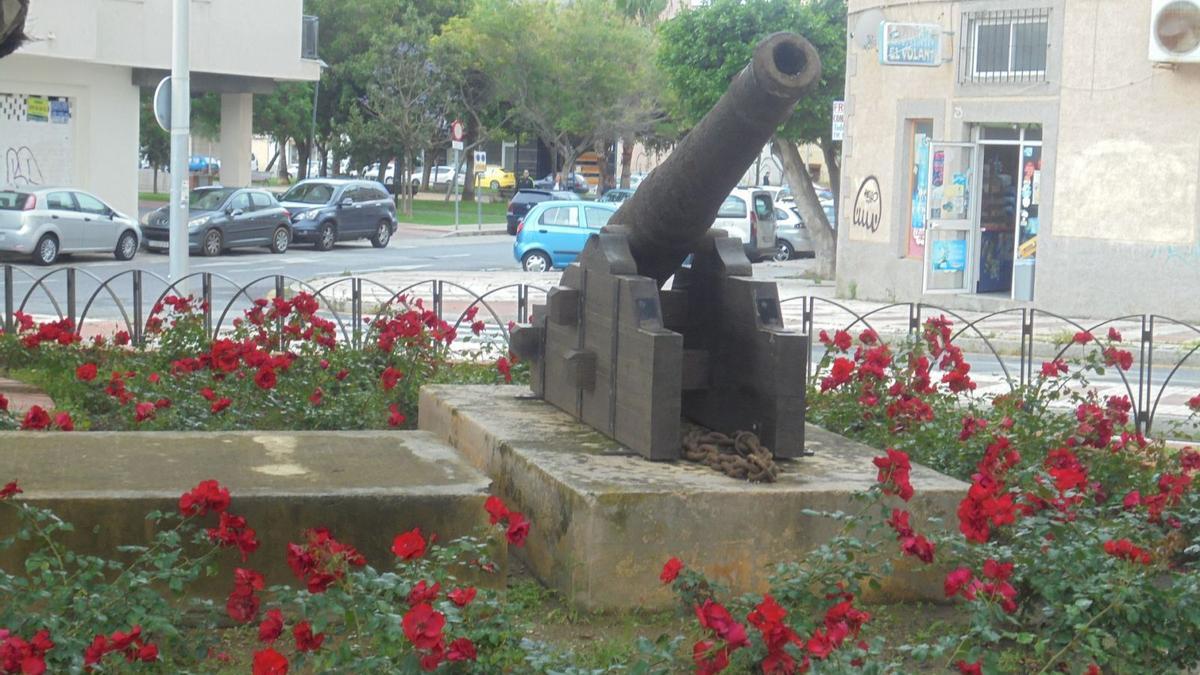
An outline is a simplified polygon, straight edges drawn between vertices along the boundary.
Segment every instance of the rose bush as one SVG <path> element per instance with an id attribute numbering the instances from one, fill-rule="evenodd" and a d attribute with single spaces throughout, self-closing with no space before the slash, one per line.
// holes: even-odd
<path id="1" fill-rule="evenodd" d="M 0 428 L 126 430 L 340 429 L 409 427 L 414 420 L 419 387 L 430 382 L 505 382 L 526 372 L 499 345 L 483 339 L 484 322 L 475 320 L 477 305 L 466 310 L 463 323 L 472 329 L 464 336 L 417 300 L 400 299 L 400 306 L 363 327 L 363 348 L 352 348 L 338 341 L 339 327 L 318 315 L 318 302 L 303 292 L 289 299 L 256 300 L 233 324 L 232 332 L 213 341 L 206 336 L 201 305 L 195 299 L 166 296 L 147 320 L 145 345 L 133 346 L 127 333 L 82 340 L 69 320 L 38 323 L 19 313 L 15 334 L 0 334 L 0 368 L 34 381 L 49 393 L 58 407 L 52 411 L 38 409 L 18 418 L 4 412 L 7 403 L 0 398 Z"/>
<path id="2" fill-rule="evenodd" d="M 157 531 L 150 546 L 121 546 L 129 560 L 113 560 L 77 554 L 63 547 L 57 535 L 72 528 L 50 512 L 21 501 L 16 481 L 0 489 L 0 507 L 15 509 L 20 529 L 0 541 L 0 548 L 10 548 L 18 541 L 36 542 L 25 560 L 23 575 L 0 571 L 0 673 L 111 672 L 141 668 L 156 672 L 212 672 L 231 660 L 248 665 L 253 673 L 320 672 L 407 672 L 444 671 L 491 673 L 520 667 L 527 654 L 497 591 L 474 586 L 472 580 L 497 572 L 488 537 L 464 537 L 442 544 L 416 530 L 396 536 L 399 553 L 387 571 L 375 571 L 352 546 L 338 541 L 328 529 L 311 529 L 284 551 L 259 551 L 254 528 L 235 512 L 237 503 L 217 481 L 204 481 L 180 497 L 178 512 L 154 512 L 147 517 Z M 225 604 L 186 595 L 189 585 L 215 570 L 213 563 L 222 557 L 236 565 Z M 249 565 L 266 555 L 285 556 L 299 586 L 271 583 Z M 519 513 L 506 511 L 494 530 L 512 546 L 522 546 L 529 529 L 510 526 L 528 522 Z M 230 653 L 229 645 L 246 645 L 247 654 Z"/>

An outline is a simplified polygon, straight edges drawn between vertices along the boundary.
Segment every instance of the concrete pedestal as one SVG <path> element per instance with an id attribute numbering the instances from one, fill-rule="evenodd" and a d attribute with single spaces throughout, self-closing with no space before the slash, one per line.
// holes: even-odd
<path id="1" fill-rule="evenodd" d="M 806 430 L 806 445 L 816 456 L 782 462 L 783 472 L 777 484 L 755 484 L 734 480 L 698 464 L 648 462 L 546 403 L 532 398 L 524 387 L 426 386 L 421 393 L 419 426 L 453 445 L 470 463 L 493 479 L 496 492 L 533 521 L 526 547 L 514 550 L 540 579 L 575 604 L 590 609 L 665 608 L 674 601 L 657 577 L 665 560 L 674 555 L 739 592 L 763 592 L 775 563 L 802 560 L 806 552 L 826 541 L 839 530 L 839 522 L 802 515 L 802 509 L 854 511 L 851 495 L 871 486 L 877 477 L 870 459 L 883 453 L 810 425 Z M 907 506 L 919 525 L 926 515 L 936 515 L 953 524 L 956 507 L 968 485 L 915 464 L 910 477 L 917 495 Z M 907 559 L 898 561 L 898 572 L 884 585 L 880 600 L 941 599 L 944 570 Z M 900 555 L 895 542 L 880 546 L 881 553 Z"/>
<path id="2" fill-rule="evenodd" d="M 235 550 L 219 557 L 223 570 L 200 590 L 228 594 L 233 567 L 246 566 L 265 572 L 269 584 L 295 581 L 284 560 L 287 542 L 302 542 L 303 529 L 327 526 L 335 538 L 358 548 L 377 569 L 390 569 L 396 557 L 389 550 L 395 535 L 419 526 L 424 534 L 436 533 L 442 542 L 477 532 L 488 524 L 484 505 L 491 482 L 463 461 L 454 450 L 426 432 L 363 431 L 359 432 L 258 432 L 202 433 L 150 432 L 0 433 L 0 484 L 16 479 L 24 491 L 20 498 L 53 511 L 76 528 L 63 539 L 76 552 L 114 557 L 116 545 L 146 544 L 153 528 L 144 518 L 151 509 L 177 511 L 179 496 L 202 480 L 214 478 L 231 490 L 231 512 L 246 517 L 261 545 L 244 565 Z M 0 551 L 0 568 L 19 571 L 26 552 L 19 547 Z M 0 538 L 15 532 L 15 513 L 9 509 L 0 509 Z M 494 553 L 503 569 L 507 550 L 500 545 Z M 217 517 L 209 514 L 202 522 L 215 527 Z M 483 582 L 499 583 L 504 575 L 494 575 Z"/>

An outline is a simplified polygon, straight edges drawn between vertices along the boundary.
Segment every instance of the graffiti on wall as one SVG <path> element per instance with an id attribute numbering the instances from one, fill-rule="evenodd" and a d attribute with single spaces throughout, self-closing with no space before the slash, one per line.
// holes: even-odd
<path id="1" fill-rule="evenodd" d="M 880 185 L 875 176 L 869 176 L 861 183 L 855 199 L 852 214 L 852 223 L 855 227 L 864 229 L 873 234 L 878 232 L 882 218 L 882 199 Z"/>
<path id="2" fill-rule="evenodd" d="M 27 146 L 7 148 L 4 155 L 4 164 L 3 185 L 10 185 L 18 187 L 43 185 L 45 181 L 36 157 L 32 149 Z"/>

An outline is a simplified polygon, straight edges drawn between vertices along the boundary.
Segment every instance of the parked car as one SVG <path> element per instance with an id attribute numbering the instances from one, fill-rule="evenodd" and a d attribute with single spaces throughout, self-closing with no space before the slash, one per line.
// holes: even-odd
<path id="1" fill-rule="evenodd" d="M 598 232 L 618 209 L 616 204 L 573 200 L 569 201 L 551 200 L 536 204 L 519 223 L 513 249 L 515 258 L 526 271 L 545 271 L 555 267 L 565 267 L 577 258 L 589 236 Z"/>
<path id="2" fill-rule="evenodd" d="M 778 190 L 778 193 L 773 195 L 777 204 L 781 202 L 794 202 L 794 196 L 791 192 L 790 187 L 783 187 Z M 822 203 L 833 200 L 833 193 L 828 189 L 814 184 L 814 189 L 817 195 L 818 199 Z M 771 188 L 762 188 L 766 190 Z"/>
<path id="3" fill-rule="evenodd" d="M 581 174 L 573 172 L 567 175 L 564 179 L 565 184 L 561 186 L 563 190 L 569 190 L 579 194 L 583 194 L 589 192 L 591 188 L 585 177 Z M 555 184 L 555 178 L 554 174 L 550 174 L 534 182 L 534 187 L 540 189 L 553 189 Z"/>
<path id="4" fill-rule="evenodd" d="M 507 205 L 507 233 L 514 236 L 517 232 L 518 221 L 537 203 L 550 200 L 572 200 L 576 199 L 575 195 L 569 192 L 543 189 L 523 189 L 516 192 Z"/>
<path id="5" fill-rule="evenodd" d="M 803 219 L 795 207 L 786 208 L 777 206 L 775 211 L 776 219 L 776 248 L 773 259 L 778 262 L 785 261 L 795 257 L 810 257 L 814 252 L 811 238 Z"/>
<path id="6" fill-rule="evenodd" d="M 640 172 L 631 174 L 630 179 L 629 185 L 630 189 L 636 190 L 640 184 L 641 181 L 645 179 L 648 175 L 648 173 Z"/>
<path id="7" fill-rule="evenodd" d="M 457 173 L 454 167 L 445 165 L 435 165 L 430 168 L 430 172 L 429 181 L 430 185 L 443 185 L 448 184 L 455 180 Z"/>
<path id="8" fill-rule="evenodd" d="M 739 238 L 743 243 L 747 256 L 753 263 L 775 255 L 775 208 L 769 192 L 756 188 L 735 188 L 720 208 L 712 227 L 726 231 L 731 236 Z"/>
<path id="9" fill-rule="evenodd" d="M 620 203 L 632 196 L 636 190 L 631 189 L 615 188 L 607 191 L 596 201 L 601 202 Z"/>
<path id="10" fill-rule="evenodd" d="M 385 248 L 398 227 L 395 204 L 383 186 L 376 182 L 361 180 L 335 179 L 313 179 L 299 182 L 281 197 L 281 204 L 291 212 L 293 236 L 297 242 L 312 242 L 317 250 L 330 251 L 337 241 L 367 238 L 375 248 Z"/>
<path id="11" fill-rule="evenodd" d="M 488 187 L 493 190 L 498 191 L 502 189 L 512 189 L 516 187 L 516 177 L 514 173 L 499 167 L 493 166 L 489 166 L 483 171 L 475 174 L 475 188 Z"/>
<path id="12" fill-rule="evenodd" d="M 289 248 L 292 237 L 289 212 L 279 204 L 274 195 L 264 189 L 212 187 L 189 192 L 189 250 L 196 251 L 205 256 L 215 256 L 230 248 L 256 246 L 266 246 L 274 253 L 283 253 Z M 167 249 L 169 245 L 169 205 L 147 214 L 142 228 L 147 249 Z"/>
<path id="13" fill-rule="evenodd" d="M 189 157 L 189 171 L 195 172 L 208 171 L 219 171 L 221 163 L 219 159 L 209 156 L 203 156 L 197 155 Z"/>
<path id="14" fill-rule="evenodd" d="M 94 195 L 74 188 L 32 187 L 25 189 L 0 189 L 0 251 L 30 254 L 37 265 L 53 264 L 61 253 L 90 252 L 111 252 L 119 260 L 130 260 L 137 254 L 143 235 L 136 220 L 118 212 Z"/>

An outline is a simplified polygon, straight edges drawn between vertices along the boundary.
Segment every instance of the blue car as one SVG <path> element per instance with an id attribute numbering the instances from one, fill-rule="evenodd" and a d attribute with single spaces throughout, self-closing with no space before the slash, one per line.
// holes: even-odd
<path id="1" fill-rule="evenodd" d="M 566 267 L 578 257 L 590 235 L 598 233 L 618 209 L 619 204 L 579 201 L 555 201 L 539 202 L 519 221 L 513 250 L 515 259 L 520 262 L 524 270 L 540 272 L 555 268 Z"/>

